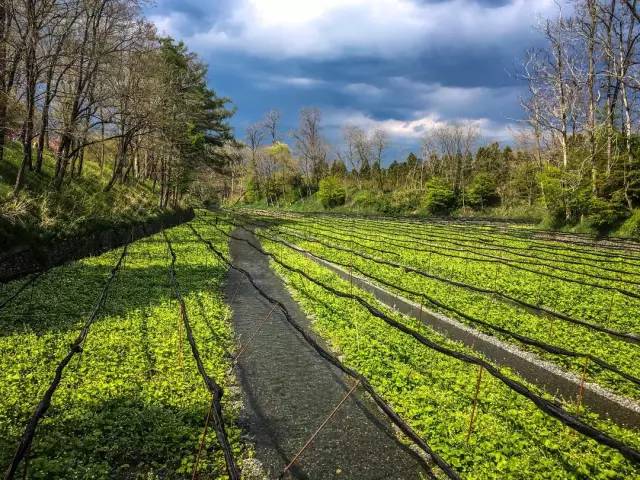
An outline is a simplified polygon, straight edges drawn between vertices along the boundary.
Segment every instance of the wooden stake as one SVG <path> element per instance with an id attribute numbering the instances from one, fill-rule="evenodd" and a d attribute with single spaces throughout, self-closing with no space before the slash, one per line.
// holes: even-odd
<path id="1" fill-rule="evenodd" d="M 214 399 L 212 395 L 212 400 L 206 417 L 203 434 L 202 435 L 195 461 L 192 473 L 192 480 L 196 480 L 198 472 L 198 467 L 201 454 L 205 444 L 208 427 L 214 406 Z"/>
<path id="2" fill-rule="evenodd" d="M 539 278 L 538 287 L 537 302 L 537 306 L 540 307 L 542 306 L 542 292 L 541 294 L 542 288 L 542 275 L 540 275 Z"/>
<path id="3" fill-rule="evenodd" d="M 584 364 L 581 376 L 581 379 L 578 391 L 577 399 L 576 412 L 576 416 L 579 416 L 582 402 L 584 395 L 584 386 L 585 386 L 587 370 L 589 362 L 589 358 L 587 357 Z"/>
<path id="4" fill-rule="evenodd" d="M 466 443 L 468 444 L 473 428 L 477 415 L 476 416 L 477 410 L 477 405 L 482 376 L 484 368 L 480 365 L 479 367 L 473 402 L 472 410 L 469 423 L 469 426 L 466 438 Z"/>
<path id="5" fill-rule="evenodd" d="M 186 313 L 183 308 L 181 303 L 180 307 L 181 315 L 178 321 L 178 358 L 179 368 L 183 371 L 183 366 L 184 361 L 183 354 L 183 324 Z"/>
<path id="6" fill-rule="evenodd" d="M 295 463 L 300 456 L 309 446 L 320 432 L 337 412 L 342 405 L 349 397 L 353 393 L 360 383 L 360 379 L 359 378 L 351 388 L 322 423 L 311 436 L 300 450 L 295 454 L 293 458 L 280 475 L 278 479 L 282 479 L 284 476 Z"/>
<path id="7" fill-rule="evenodd" d="M 614 294 L 614 292 L 611 292 L 609 296 L 610 297 L 610 301 L 607 315 L 606 320 L 606 324 L 608 324 L 612 310 Z"/>

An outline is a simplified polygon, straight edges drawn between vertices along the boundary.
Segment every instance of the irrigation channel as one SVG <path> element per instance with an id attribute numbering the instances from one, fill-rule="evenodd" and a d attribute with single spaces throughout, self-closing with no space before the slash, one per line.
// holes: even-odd
<path id="1" fill-rule="evenodd" d="M 594 412 L 604 415 L 621 424 L 640 429 L 640 405 L 628 399 L 607 391 L 596 384 L 585 382 L 579 377 L 565 372 L 553 365 L 490 336 L 477 331 L 453 319 L 429 310 L 423 304 L 419 304 L 388 290 L 389 287 L 399 289 L 398 285 L 393 285 L 381 278 L 369 275 L 350 265 L 329 260 L 281 239 L 272 239 L 301 253 L 313 261 L 330 269 L 344 279 L 371 293 L 384 304 L 402 313 L 413 317 L 451 338 L 461 342 L 486 356 L 500 365 L 508 366 L 527 380 L 543 388 L 555 396 L 575 401 L 578 394 L 582 395 L 580 401 Z M 591 360 L 638 385 L 638 379 L 625 373 L 597 357 L 587 356 Z M 558 347 L 549 346 L 521 336 L 515 335 L 520 341 L 542 347 L 554 353 L 573 355 L 577 354 Z M 500 329 L 503 334 L 505 329 Z"/>
<path id="2" fill-rule="evenodd" d="M 550 240 L 525 230 L 415 222 L 251 212 L 200 212 L 195 220 L 103 254 L 2 285 L 0 292 L 0 462 L 6 480 L 17 478 L 164 478 L 295 479 L 640 478 L 638 348 L 637 323 L 625 310 L 639 311 L 640 252 L 625 242 L 594 243 L 583 237 L 557 236 Z M 562 285 L 570 293 L 615 295 L 623 305 L 612 302 L 603 311 L 550 302 L 556 292 L 544 292 L 543 283 Z M 545 279 L 534 284 L 535 303 L 524 282 L 509 290 L 501 276 Z M 442 265 L 459 261 L 490 273 L 476 278 Z M 555 338 L 533 335 L 545 325 L 553 325 Z M 591 350 L 574 347 L 586 338 L 595 342 Z M 505 311 L 519 316 L 512 322 L 500 323 Z M 517 329 L 529 321 L 535 328 Z"/>

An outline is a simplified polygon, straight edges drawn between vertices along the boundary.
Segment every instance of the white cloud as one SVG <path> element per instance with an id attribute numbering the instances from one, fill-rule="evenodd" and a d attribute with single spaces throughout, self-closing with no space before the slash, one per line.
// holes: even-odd
<path id="1" fill-rule="evenodd" d="M 258 78 L 258 82 L 263 86 L 267 88 L 275 87 L 288 86 L 300 88 L 309 88 L 321 86 L 327 84 L 324 80 L 315 78 L 294 76 L 283 76 L 273 75 L 262 78 Z"/>
<path id="2" fill-rule="evenodd" d="M 434 112 L 415 112 L 414 118 L 407 120 L 391 118 L 381 120 L 375 119 L 362 111 L 346 109 L 334 109 L 324 113 L 323 120 L 330 130 L 336 130 L 348 125 L 358 126 L 368 131 L 379 128 L 384 130 L 393 138 L 401 140 L 420 140 L 430 131 L 453 122 L 470 124 L 477 127 L 482 137 L 488 141 L 506 141 L 512 138 L 512 133 L 516 126 L 510 122 L 500 123 L 484 117 L 476 118 L 461 117 L 449 119 L 444 119 Z"/>
<path id="3" fill-rule="evenodd" d="M 149 19 L 156 27 L 160 35 L 169 35 L 180 38 L 186 36 L 181 32 L 184 32 L 191 21 L 183 12 L 171 12 L 170 14 L 156 15 L 150 15 Z"/>
<path id="4" fill-rule="evenodd" d="M 434 110 L 445 116 L 454 116 L 471 112 L 484 111 L 488 108 L 493 111 L 508 110 L 519 103 L 522 92 L 522 85 L 516 85 L 498 87 L 478 86 L 474 87 L 448 86 L 437 82 L 425 83 L 415 82 L 403 77 L 396 77 L 389 80 L 388 92 L 407 96 L 412 99 L 413 104 L 425 109 Z"/>
<path id="5" fill-rule="evenodd" d="M 349 83 L 343 87 L 343 91 L 348 94 L 363 97 L 380 97 L 386 93 L 386 89 L 373 85 L 366 83 Z"/>
<path id="6" fill-rule="evenodd" d="M 448 0 L 432 3 L 406 0 L 238 0 L 225 18 L 218 18 L 209 29 L 185 37 L 183 19 L 177 14 L 152 18 L 161 31 L 183 39 L 198 50 L 231 50 L 269 58 L 338 58 L 348 55 L 372 55 L 381 57 L 410 56 L 430 48 L 463 48 L 467 46 L 491 46 L 508 45 L 510 40 L 518 37 L 534 23 L 537 14 L 550 15 L 555 9 L 554 0 L 516 0 L 499 7 L 490 7 L 471 0 Z"/>

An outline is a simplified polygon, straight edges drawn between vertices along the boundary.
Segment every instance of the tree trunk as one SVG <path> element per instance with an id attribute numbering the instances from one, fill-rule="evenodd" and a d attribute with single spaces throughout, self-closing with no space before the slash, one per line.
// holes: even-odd
<path id="1" fill-rule="evenodd" d="M 81 148 L 79 152 L 77 177 L 82 177 L 83 169 L 85 152 L 85 148 Z"/>
<path id="2" fill-rule="evenodd" d="M 102 178 L 104 170 L 105 158 L 105 126 L 104 119 L 101 123 L 101 142 L 100 163 L 100 178 Z M 101 116 L 102 118 L 102 114 L 101 112 Z"/>
<path id="3" fill-rule="evenodd" d="M 626 157 L 624 169 L 624 193 L 628 208 L 632 210 L 632 202 L 629 194 L 630 184 L 630 178 L 629 178 L 632 166 L 632 161 L 631 138 L 632 134 L 631 129 L 631 116 L 630 107 L 627 94 L 627 89 L 625 84 L 623 81 L 621 89 L 622 97 L 625 119 L 624 124 L 626 153 Z"/>
<path id="4" fill-rule="evenodd" d="M 49 94 L 47 90 L 45 102 L 43 106 L 41 124 L 40 130 L 38 138 L 38 142 L 36 164 L 35 168 L 36 172 L 40 173 L 42 169 L 43 161 L 44 149 L 47 142 L 46 139 L 48 126 L 49 116 L 49 111 L 50 105 Z"/>
<path id="5" fill-rule="evenodd" d="M 129 134 L 125 134 L 123 133 L 118 146 L 118 150 L 114 159 L 114 164 L 111 178 L 107 184 L 104 189 L 105 192 L 111 190 L 116 181 L 121 178 L 126 160 L 128 147 L 131 140 Z"/>
<path id="6" fill-rule="evenodd" d="M 54 186 L 58 191 L 62 186 L 68 165 L 69 161 L 68 157 L 70 145 L 72 140 L 69 134 L 66 131 L 62 136 L 61 141 L 56 158 L 56 174 L 55 172 Z"/>
<path id="7" fill-rule="evenodd" d="M 4 0 L 0 0 L 0 163 L 2 163 L 4 157 L 5 131 L 7 127 L 7 102 L 8 98 L 7 83 L 7 47 L 6 40 L 7 32 L 6 23 L 8 18 L 6 3 Z"/>
<path id="8" fill-rule="evenodd" d="M 588 0 L 589 19 L 588 46 L 588 73 L 589 105 L 588 119 L 589 127 L 589 142 L 591 169 L 592 191 L 595 196 L 597 192 L 596 144 L 595 129 L 595 112 L 596 108 L 595 87 L 595 47 L 597 23 L 596 0 Z"/>

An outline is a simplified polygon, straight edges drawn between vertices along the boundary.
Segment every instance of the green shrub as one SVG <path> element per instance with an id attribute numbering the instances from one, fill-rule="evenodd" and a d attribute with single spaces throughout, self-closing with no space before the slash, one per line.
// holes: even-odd
<path id="1" fill-rule="evenodd" d="M 247 181 L 245 186 L 246 192 L 243 198 L 244 202 L 248 204 L 255 203 L 261 198 L 261 194 L 260 189 L 258 183 L 254 176 L 250 176 Z"/>
<path id="2" fill-rule="evenodd" d="M 542 223 L 544 228 L 550 228 L 554 229 L 563 225 L 566 220 L 566 214 L 567 210 L 564 195 L 561 177 L 562 173 L 560 168 L 548 166 L 543 172 L 539 174 L 538 178 L 543 192 L 543 199 L 547 212 Z"/>
<path id="3" fill-rule="evenodd" d="M 362 190 L 356 190 L 353 194 L 352 199 L 352 203 L 355 208 L 362 209 L 367 209 L 375 207 L 377 201 L 376 196 L 373 191 L 368 190 L 364 189 Z"/>
<path id="4" fill-rule="evenodd" d="M 433 178 L 426 183 L 426 193 L 422 200 L 422 207 L 428 214 L 437 215 L 446 215 L 450 213 L 455 206 L 455 194 L 451 187 L 442 179 L 438 178 Z"/>
<path id="5" fill-rule="evenodd" d="M 474 207 L 484 208 L 489 206 L 493 206 L 497 204 L 499 199 L 497 192 L 496 184 L 493 178 L 487 173 L 480 172 L 476 175 L 471 182 L 467 190 L 467 198 L 468 204 Z"/>
<path id="6" fill-rule="evenodd" d="M 398 206 L 393 203 L 388 197 L 381 194 L 381 195 L 377 202 L 377 211 L 386 215 L 398 215 L 406 212 Z"/>
<path id="7" fill-rule="evenodd" d="M 634 209 L 631 215 L 621 226 L 617 233 L 620 236 L 640 240 L 640 209 Z"/>
<path id="8" fill-rule="evenodd" d="M 596 197 L 590 198 L 589 213 L 586 219 L 586 224 L 599 233 L 605 232 L 621 222 L 628 214 L 624 204 L 618 196 L 614 195 L 610 201 Z"/>
<path id="9" fill-rule="evenodd" d="M 399 212 L 406 213 L 415 211 L 420 205 L 421 196 L 422 192 L 418 190 L 400 190 L 392 192 L 391 203 Z"/>
<path id="10" fill-rule="evenodd" d="M 335 177 L 327 177 L 322 179 L 319 184 L 318 197 L 324 208 L 332 208 L 343 205 L 345 203 L 346 195 L 345 189 L 340 181 Z"/>
<path id="11" fill-rule="evenodd" d="M 372 213 L 380 213 L 391 214 L 396 213 L 396 209 L 392 204 L 388 196 L 383 193 L 364 189 L 366 190 L 355 191 L 351 200 L 351 208 L 357 211 Z"/>

